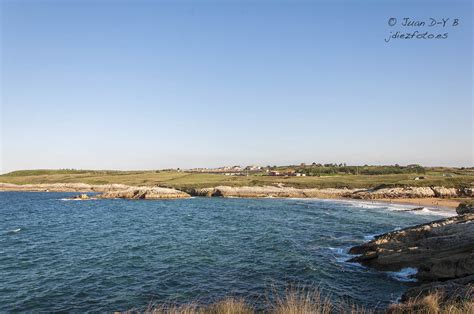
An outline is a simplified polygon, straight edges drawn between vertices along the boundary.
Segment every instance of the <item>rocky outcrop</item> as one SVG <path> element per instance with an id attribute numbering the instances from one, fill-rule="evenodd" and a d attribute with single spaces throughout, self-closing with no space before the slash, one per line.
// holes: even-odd
<path id="1" fill-rule="evenodd" d="M 431 187 L 431 188 L 437 198 L 438 197 L 442 198 L 449 197 L 455 197 L 460 196 L 461 193 L 459 189 L 453 188 L 448 188 L 440 186 L 434 186 L 436 187 Z"/>
<path id="2" fill-rule="evenodd" d="M 441 302 L 449 302 L 465 300 L 472 300 L 474 296 L 474 214 L 471 206 L 474 203 L 470 202 L 457 211 L 460 215 L 387 233 L 377 236 L 371 241 L 350 249 L 350 254 L 361 254 L 349 260 L 377 269 L 387 271 L 397 271 L 408 267 L 418 269 L 416 277 L 424 283 L 419 286 L 408 289 L 402 297 L 402 301 L 409 305 L 411 301 L 432 295 L 437 295 Z"/>
<path id="3" fill-rule="evenodd" d="M 123 190 L 129 188 L 129 186 L 121 184 L 89 185 L 91 184 L 77 183 L 62 183 L 40 184 L 30 184 L 20 185 L 4 183 L 0 183 L 0 190 L 5 191 L 19 191 L 56 192 L 102 192 Z"/>
<path id="4" fill-rule="evenodd" d="M 472 197 L 473 195 L 471 187 L 454 188 L 447 188 L 442 186 L 424 187 L 390 187 L 380 186 L 375 188 L 356 191 L 354 193 L 351 197 L 361 199 L 382 199 L 405 198 L 430 198 L 435 197 L 442 198 L 465 197 Z"/>
<path id="5" fill-rule="evenodd" d="M 81 195 L 74 196 L 73 199 L 80 200 L 87 200 L 91 198 L 86 194 L 79 194 Z"/>
<path id="6" fill-rule="evenodd" d="M 474 214 L 474 201 L 466 201 L 461 203 L 460 203 L 458 207 L 456 209 L 457 214 L 461 215 L 466 214 Z"/>
<path id="7" fill-rule="evenodd" d="M 19 185 L 0 183 L 0 190 L 9 191 L 35 191 L 42 192 L 46 191 L 51 192 L 103 192 L 94 198 L 115 198 L 138 199 L 161 199 L 184 198 L 190 197 L 190 195 L 184 192 L 175 189 L 156 187 L 143 187 L 131 186 L 120 184 L 92 185 L 80 183 L 66 183 L 44 184 L 37 184 Z M 74 199 L 89 199 L 90 197 L 86 194 L 81 194 L 72 198 Z"/>
<path id="8" fill-rule="evenodd" d="M 381 186 L 371 189 L 326 188 L 325 189 L 311 188 L 304 188 L 286 187 L 282 185 L 277 186 L 242 186 L 238 187 L 224 186 L 220 186 L 208 188 L 189 188 L 184 193 L 188 193 L 195 196 L 220 197 L 233 197 L 254 198 L 271 197 L 318 198 L 346 198 L 376 200 L 379 199 L 404 199 L 427 198 L 449 198 L 460 197 L 467 198 L 472 196 L 472 187 L 455 188 L 435 187 L 391 187 Z M 81 183 L 68 183 L 34 184 L 19 185 L 4 183 L 0 183 L 0 191 L 39 191 L 62 192 L 121 192 L 132 189 L 148 189 L 154 187 L 136 187 L 118 184 L 93 185 Z M 148 194 L 153 196 L 153 192 L 149 191 Z"/>
<path id="9" fill-rule="evenodd" d="M 352 196 L 353 198 L 364 199 L 379 199 L 402 198 L 428 198 L 435 197 L 436 195 L 432 188 L 428 187 L 390 187 L 386 188 L 382 187 L 383 188 L 377 188 L 366 190 L 359 191 L 355 192 Z"/>
<path id="10" fill-rule="evenodd" d="M 184 192 L 173 189 L 156 187 L 129 187 L 128 189 L 115 191 L 109 191 L 99 195 L 98 198 L 103 199 L 112 199 L 116 198 L 131 199 L 168 199 L 187 198 L 191 196 Z"/>
<path id="11" fill-rule="evenodd" d="M 190 190 L 190 195 L 213 197 L 237 197 L 252 198 L 275 197 L 287 198 L 285 197 L 306 198 L 311 197 L 314 198 L 333 198 L 348 197 L 357 190 L 345 189 L 300 189 L 291 187 L 273 186 L 244 186 L 240 187 L 222 186 L 217 186 L 219 187 L 194 189 Z"/>
<path id="12" fill-rule="evenodd" d="M 466 214 L 436 221 L 387 233 L 376 237 L 372 241 L 350 249 L 350 254 L 362 254 L 350 260 L 376 269 L 388 271 L 397 271 L 407 267 L 414 267 L 418 269 L 417 278 L 428 281 L 458 278 L 474 274 L 474 214 Z"/>
<path id="13" fill-rule="evenodd" d="M 462 189 L 439 187 L 379 187 L 372 189 L 358 189 L 336 188 L 316 189 L 318 188 L 300 189 L 291 187 L 275 186 L 244 186 L 240 187 L 222 186 L 209 188 L 191 189 L 190 194 L 197 196 L 205 196 L 210 197 L 214 196 L 229 197 L 292 197 L 303 198 L 307 197 L 320 198 L 342 198 L 369 199 L 419 198 L 432 198 L 436 197 L 443 198 L 449 198 L 462 196 L 466 196 L 469 192 L 466 188 Z"/>

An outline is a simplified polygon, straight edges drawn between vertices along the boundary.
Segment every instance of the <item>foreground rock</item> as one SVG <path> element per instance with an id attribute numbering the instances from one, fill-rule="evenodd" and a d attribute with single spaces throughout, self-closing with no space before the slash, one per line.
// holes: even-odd
<path id="1" fill-rule="evenodd" d="M 414 267 L 418 269 L 417 278 L 427 281 L 453 279 L 474 274 L 474 214 L 467 214 L 448 218 L 388 233 L 378 236 L 372 241 L 350 249 L 350 254 L 362 254 L 350 260 L 377 269 L 387 271 L 397 271 L 407 267 Z"/>
<path id="2" fill-rule="evenodd" d="M 397 271 L 408 267 L 415 268 L 419 271 L 414 275 L 424 283 L 420 286 L 408 289 L 402 297 L 403 306 L 425 297 L 436 296 L 442 302 L 456 302 L 466 300 L 472 300 L 474 296 L 474 215 L 471 202 L 459 205 L 457 211 L 460 215 L 415 226 L 377 236 L 371 241 L 350 249 L 350 254 L 361 254 L 349 261 L 386 271 Z"/>
<path id="3" fill-rule="evenodd" d="M 124 190 L 114 191 L 110 191 L 99 195 L 98 198 L 105 199 L 123 198 L 124 199 L 170 199 L 187 198 L 191 196 L 184 192 L 173 189 L 156 187 L 131 187 Z"/>

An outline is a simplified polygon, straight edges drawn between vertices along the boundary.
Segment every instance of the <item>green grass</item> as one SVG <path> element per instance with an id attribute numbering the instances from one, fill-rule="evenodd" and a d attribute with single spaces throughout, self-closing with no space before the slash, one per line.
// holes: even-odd
<path id="1" fill-rule="evenodd" d="M 410 174 L 405 173 L 399 174 L 369 175 L 335 174 L 323 176 L 289 177 L 279 177 L 265 176 L 261 174 L 255 174 L 247 176 L 226 176 L 222 174 L 192 173 L 173 171 L 107 171 L 85 170 L 27 170 L 11 172 L 0 176 L 0 182 L 19 184 L 60 183 L 75 183 L 104 184 L 117 183 L 131 185 L 156 185 L 181 189 L 208 187 L 213 187 L 218 185 L 241 186 L 257 186 L 282 184 L 293 187 L 302 188 L 370 188 L 384 184 L 391 186 L 442 186 L 451 187 L 470 186 L 474 185 L 474 173 L 470 170 L 455 169 L 457 174 L 453 177 L 443 176 L 444 170 L 432 169 L 427 169 L 423 180 L 414 180 L 418 175 L 414 173 Z"/>

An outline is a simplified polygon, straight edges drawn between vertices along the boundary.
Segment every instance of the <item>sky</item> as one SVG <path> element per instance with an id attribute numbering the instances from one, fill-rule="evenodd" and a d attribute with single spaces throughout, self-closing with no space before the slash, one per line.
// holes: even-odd
<path id="1" fill-rule="evenodd" d="M 472 1 L 368 1 L 111 1 L 107 0 L 83 1 L 1 0 L 1 107 L 0 173 L 23 169 L 146 169 L 208 167 L 228 165 L 277 165 L 306 163 L 389 164 L 419 163 L 428 166 L 474 166 L 473 125 Z M 397 31 L 407 33 L 417 31 L 449 35 L 444 39 L 386 39 Z M 446 26 L 402 26 L 405 16 L 414 21 L 449 18 Z M 450 26 L 456 17 L 460 25 Z M 392 27 L 389 18 L 398 19 Z"/>

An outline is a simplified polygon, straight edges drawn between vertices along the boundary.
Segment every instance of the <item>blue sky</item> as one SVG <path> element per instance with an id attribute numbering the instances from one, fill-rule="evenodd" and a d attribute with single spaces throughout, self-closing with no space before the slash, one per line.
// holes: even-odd
<path id="1" fill-rule="evenodd" d="M 13 1 L 1 0 L 2 121 L 1 171 L 42 168 L 141 169 L 257 164 L 291 164 L 303 162 L 345 162 L 349 164 L 395 164 L 419 163 L 429 165 L 473 166 L 472 49 L 472 1 L 272 1 Z M 447 28 L 390 27 L 387 22 L 390 17 L 429 21 L 429 17 L 460 19 L 460 26 Z M 418 30 L 450 34 L 446 40 L 385 40 L 391 31 L 411 32 Z"/>

